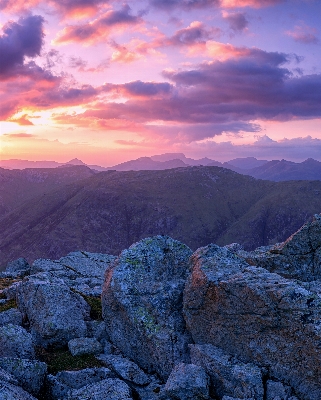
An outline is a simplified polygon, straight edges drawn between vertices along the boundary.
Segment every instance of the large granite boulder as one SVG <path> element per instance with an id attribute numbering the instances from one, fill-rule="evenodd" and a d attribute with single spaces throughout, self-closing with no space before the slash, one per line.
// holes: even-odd
<path id="1" fill-rule="evenodd" d="M 107 368 L 88 368 L 77 371 L 63 371 L 59 372 L 55 375 L 47 375 L 47 393 L 50 399 L 55 400 L 63 399 L 67 398 L 69 394 L 74 390 L 80 389 L 85 386 L 100 382 L 109 378 L 116 378 L 115 374 Z"/>
<path id="2" fill-rule="evenodd" d="M 30 330 L 36 343 L 45 347 L 52 346 L 61 347 L 67 344 L 69 340 L 79 337 L 85 337 L 87 330 L 85 319 L 89 319 L 90 307 L 88 304 L 80 295 L 73 292 L 66 286 L 62 280 L 56 278 L 52 278 L 49 273 L 42 273 L 25 277 L 17 292 L 17 301 L 19 309 L 29 321 L 30 325 Z"/>
<path id="3" fill-rule="evenodd" d="M 174 367 L 168 379 L 164 388 L 164 392 L 170 399 L 179 400 L 206 400 L 210 399 L 209 394 L 209 378 L 205 371 L 202 367 L 192 364 L 188 364 L 180 363 Z"/>
<path id="4" fill-rule="evenodd" d="M 209 376 L 211 384 L 211 393 L 216 397 L 221 398 L 225 395 L 242 399 L 254 398 L 256 400 L 263 400 L 264 396 L 263 377 L 260 369 L 255 365 L 247 363 L 243 363 L 236 358 L 225 353 L 220 349 L 210 344 L 202 345 L 190 345 L 191 357 L 192 363 L 203 367 Z"/>
<path id="5" fill-rule="evenodd" d="M 150 379 L 148 375 L 147 375 L 133 362 L 124 357 L 117 355 L 109 355 L 103 354 L 98 357 L 99 361 L 100 360 L 105 364 L 112 370 L 120 377 L 125 380 L 134 384 L 143 386 L 150 383 Z"/>
<path id="6" fill-rule="evenodd" d="M 44 383 L 47 372 L 47 366 L 45 363 L 35 360 L 30 360 L 19 358 L 0 358 L 0 367 L 8 373 L 15 377 L 21 387 L 33 395 L 38 395 Z"/>
<path id="7" fill-rule="evenodd" d="M 0 327 L 0 357 L 11 357 L 16 358 L 35 359 L 35 353 L 31 334 L 26 331 L 25 329 L 20 326 L 11 324 L 7 324 Z"/>
<path id="8" fill-rule="evenodd" d="M 30 266 L 26 259 L 22 258 L 20 258 L 15 260 L 8 263 L 6 267 L 5 274 L 4 276 L 12 277 L 13 278 L 23 277 L 30 274 Z"/>
<path id="9" fill-rule="evenodd" d="M 68 346 L 69 350 L 73 356 L 88 354 L 97 354 L 102 353 L 103 349 L 103 347 L 95 338 L 91 338 L 85 337 L 87 338 L 77 338 L 73 339 L 68 342 Z"/>
<path id="10" fill-rule="evenodd" d="M 0 400 L 38 400 L 20 387 L 4 381 L 0 381 Z"/>
<path id="11" fill-rule="evenodd" d="M 10 383 L 14 385 L 18 385 L 18 382 L 16 378 L 11 374 L 6 371 L 0 367 L 0 382 L 5 382 Z"/>
<path id="12" fill-rule="evenodd" d="M 11 309 L 1 312 L 0 313 L 0 326 L 6 325 L 9 324 L 18 325 L 22 325 L 22 315 L 20 311 L 15 308 L 11 308 Z"/>
<path id="13" fill-rule="evenodd" d="M 284 242 L 273 246 L 261 247 L 251 252 L 247 252 L 240 250 L 238 254 L 246 260 L 250 265 L 254 265 L 268 269 L 271 272 L 275 272 L 286 278 L 297 279 L 304 281 L 311 281 L 321 279 L 321 215 L 315 215 L 312 221 L 305 224 L 295 233 Z"/>
<path id="14" fill-rule="evenodd" d="M 251 267 L 232 253 L 215 245 L 211 245 L 196 251 L 192 257 L 193 268 L 192 273 L 187 282 L 184 297 L 184 310 L 186 322 L 196 344 L 212 344 L 221 348 L 226 352 L 237 357 L 242 361 L 247 363 L 251 362 L 267 368 L 271 376 L 293 387 L 302 400 L 316 400 L 321 398 L 321 296 L 316 292 L 308 290 L 296 282 L 285 279 L 262 268 Z"/>
<path id="15" fill-rule="evenodd" d="M 136 362 L 140 367 L 150 372 L 156 372 L 166 380 L 175 364 L 181 362 L 189 362 L 187 345 L 192 341 L 186 328 L 182 313 L 182 299 L 185 282 L 190 271 L 188 262 L 192 251 L 185 245 L 166 236 L 157 236 L 142 240 L 121 253 L 111 269 L 107 270 L 105 283 L 102 295 L 102 306 L 106 329 L 111 341 L 129 358 Z"/>
<path id="16" fill-rule="evenodd" d="M 131 395 L 131 390 L 128 385 L 124 382 L 118 379 L 106 379 L 96 383 L 90 384 L 83 387 L 79 389 L 74 389 L 70 391 L 65 400 L 128 400 L 132 400 L 133 398 Z"/>

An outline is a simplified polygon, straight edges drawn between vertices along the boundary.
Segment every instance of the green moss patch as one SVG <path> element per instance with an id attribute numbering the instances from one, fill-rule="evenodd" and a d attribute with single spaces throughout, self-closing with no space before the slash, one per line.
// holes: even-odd
<path id="1" fill-rule="evenodd" d="M 101 298 L 96 297 L 92 296 L 88 296 L 74 289 L 71 289 L 73 292 L 78 294 L 82 296 L 86 302 L 90 305 L 91 310 L 90 311 L 90 315 L 91 319 L 96 320 L 102 320 L 102 309 Z"/>
<path id="2" fill-rule="evenodd" d="M 0 304 L 0 312 L 6 311 L 12 308 L 17 308 L 17 305 L 15 299 L 11 299 L 13 300 L 10 300 L 3 304 Z"/>
<path id="3" fill-rule="evenodd" d="M 102 320 L 102 308 L 101 299 L 96 297 L 82 295 L 85 300 L 90 306 L 91 307 L 90 316 L 93 320 Z"/>
<path id="4" fill-rule="evenodd" d="M 38 359 L 48 364 L 48 373 L 53 374 L 57 373 L 64 370 L 79 370 L 87 368 L 102 367 L 105 365 L 97 359 L 96 359 L 94 355 L 89 355 L 72 356 L 68 349 L 47 350 L 39 346 L 36 350 Z"/>

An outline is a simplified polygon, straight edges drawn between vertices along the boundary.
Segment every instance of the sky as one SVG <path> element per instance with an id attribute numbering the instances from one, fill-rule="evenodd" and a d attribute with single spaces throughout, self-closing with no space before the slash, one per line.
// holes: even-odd
<path id="1" fill-rule="evenodd" d="M 108 166 L 140 157 L 177 151 L 195 159 L 206 157 L 219 161 L 250 156 L 268 160 L 285 159 L 300 162 L 308 158 L 321 159 L 321 0 L 139 0 L 126 2 L 115 0 L 0 0 L 0 159 L 54 160 L 62 163 L 77 157 L 86 163 Z"/>

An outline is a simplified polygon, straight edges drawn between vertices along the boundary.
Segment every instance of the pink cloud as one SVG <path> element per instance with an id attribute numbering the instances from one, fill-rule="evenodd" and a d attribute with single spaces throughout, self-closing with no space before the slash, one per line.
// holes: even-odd
<path id="1" fill-rule="evenodd" d="M 239 8 L 246 7 L 259 8 L 277 5 L 278 4 L 283 3 L 287 0 L 221 0 L 220 2 L 220 6 L 224 8 Z"/>
<path id="2" fill-rule="evenodd" d="M 208 55 L 212 58 L 217 60 L 224 61 L 230 58 L 235 58 L 249 56 L 251 55 L 252 50 L 248 48 L 244 47 L 237 47 L 232 45 L 228 43 L 227 44 L 219 42 L 213 41 L 208 41 L 206 44 L 206 50 Z"/>
<path id="3" fill-rule="evenodd" d="M 34 135 L 26 133 L 14 133 L 10 134 L 4 134 L 3 136 L 10 138 L 31 138 L 35 137 Z"/>
<path id="4" fill-rule="evenodd" d="M 319 40 L 317 36 L 318 32 L 317 29 L 310 27 L 303 23 L 301 25 L 297 25 L 292 31 L 286 31 L 286 34 L 291 37 L 297 42 L 304 44 L 318 44 Z"/>
<path id="5" fill-rule="evenodd" d="M 71 16 L 79 18 L 86 16 L 93 15 L 105 1 L 101 0 L 66 0 L 62 1 L 58 0 L 51 0 L 47 1 L 41 0 L 2 0 L 0 3 L 0 10 L 7 13 L 14 13 L 29 12 L 31 9 L 40 5 L 48 5 L 55 9 L 60 13 L 67 16 Z"/>
<path id="6" fill-rule="evenodd" d="M 111 10 L 108 11 L 98 18 L 91 22 L 77 25 L 69 25 L 59 32 L 54 42 L 56 44 L 64 44 L 76 42 L 88 45 L 102 41 L 112 33 L 122 31 L 129 28 L 143 23 L 143 19 L 138 15 L 136 16 L 131 14 L 131 8 L 125 4 L 119 11 Z"/>
<path id="7" fill-rule="evenodd" d="M 20 125 L 26 126 L 31 125 L 35 125 L 28 119 L 28 115 L 26 114 L 22 115 L 21 117 L 17 118 L 12 118 L 10 121 L 18 123 Z"/>
<path id="8" fill-rule="evenodd" d="M 287 0 L 192 0 L 194 1 L 186 0 L 150 0 L 151 5 L 161 9 L 169 10 L 172 9 L 179 8 L 187 10 L 215 7 L 230 8 L 235 8 L 248 7 L 259 8 L 263 7 L 272 6 L 285 2 Z"/>

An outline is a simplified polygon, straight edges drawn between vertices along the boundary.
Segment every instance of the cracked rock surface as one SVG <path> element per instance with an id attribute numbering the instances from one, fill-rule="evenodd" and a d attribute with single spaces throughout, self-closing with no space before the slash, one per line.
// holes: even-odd
<path id="1" fill-rule="evenodd" d="M 186 330 L 185 322 L 182 315 L 182 296 L 186 278 L 189 273 L 189 266 L 188 261 L 192 251 L 185 245 L 166 236 L 158 236 L 145 239 L 124 250 L 114 264 L 112 269 L 108 270 L 102 296 L 103 315 L 106 326 L 106 330 L 111 340 L 125 355 L 133 360 L 142 368 L 150 372 L 156 372 L 163 378 L 167 378 L 175 364 L 181 362 L 188 362 L 188 344 L 191 339 L 189 334 Z"/>
<path id="2" fill-rule="evenodd" d="M 317 292 L 307 289 L 295 281 L 286 279 L 265 269 L 248 266 L 242 259 L 236 267 L 238 257 L 227 250 L 224 254 L 221 248 L 210 245 L 195 252 L 191 259 L 193 267 L 192 273 L 188 279 L 184 295 L 184 313 L 188 328 L 196 344 L 212 344 L 237 357 L 244 362 L 250 362 L 262 367 L 268 368 L 270 375 L 290 385 L 306 400 L 316 400 L 321 398 L 321 371 L 320 367 L 321 351 L 320 345 L 321 337 L 321 297 Z"/>

